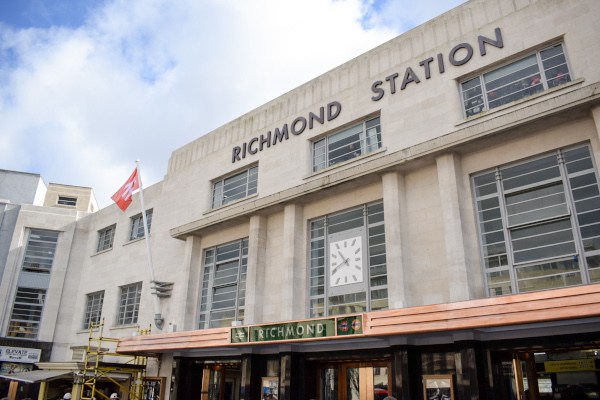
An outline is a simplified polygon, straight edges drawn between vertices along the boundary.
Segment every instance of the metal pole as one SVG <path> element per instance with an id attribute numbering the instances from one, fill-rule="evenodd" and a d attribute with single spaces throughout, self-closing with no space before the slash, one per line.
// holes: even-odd
<path id="1" fill-rule="evenodd" d="M 144 230 L 148 255 L 149 264 L 151 276 L 151 283 L 155 283 L 155 277 L 151 253 L 150 245 L 150 241 L 147 220 L 144 201 L 142 181 L 140 165 L 140 160 L 136 160 L 138 180 L 139 183 L 142 212 Z M 157 328 L 162 330 L 163 319 L 161 317 L 160 309 L 159 307 L 158 296 L 153 296 L 154 305 L 155 311 L 155 316 L 154 321 Z"/>

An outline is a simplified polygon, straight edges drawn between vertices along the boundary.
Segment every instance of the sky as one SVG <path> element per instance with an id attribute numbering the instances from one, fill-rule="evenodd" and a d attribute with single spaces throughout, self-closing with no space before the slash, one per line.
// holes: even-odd
<path id="1" fill-rule="evenodd" d="M 112 203 L 111 197 L 135 170 L 135 160 L 140 158 L 144 188 L 162 180 L 172 151 L 353 58 L 461 4 L 462 0 L 193 0 L 0 0 L 0 168 L 40 174 L 45 182 L 92 187 L 100 206 L 105 207 Z"/>

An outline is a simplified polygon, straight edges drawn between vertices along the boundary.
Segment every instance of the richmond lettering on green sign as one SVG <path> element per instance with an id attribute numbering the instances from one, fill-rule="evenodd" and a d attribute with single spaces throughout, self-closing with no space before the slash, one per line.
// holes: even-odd
<path id="1" fill-rule="evenodd" d="M 254 342 L 284 340 L 298 339 L 315 338 L 335 336 L 335 330 L 336 320 L 333 318 L 311 321 L 307 321 L 261 326 L 256 326 L 250 327 L 250 341 Z"/>
<path id="2" fill-rule="evenodd" d="M 354 315 L 335 318 L 323 319 L 267 325 L 246 327 L 233 327 L 230 332 L 231 336 L 230 343 L 262 342 L 267 341 L 292 340 L 340 336 L 359 335 L 363 334 L 363 320 L 362 315 Z"/>

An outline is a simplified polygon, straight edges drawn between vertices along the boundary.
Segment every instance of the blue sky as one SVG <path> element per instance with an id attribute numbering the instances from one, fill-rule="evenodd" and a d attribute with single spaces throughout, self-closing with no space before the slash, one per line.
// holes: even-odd
<path id="1" fill-rule="evenodd" d="M 135 159 L 141 159 L 145 186 L 155 183 L 163 178 L 172 151 L 315 77 L 460 4 L 464 0 L 376 0 L 0 0 L 0 160 L 0 168 L 41 174 L 46 182 L 93 187 L 101 207 L 111 204 L 110 198 L 135 168 Z M 333 46 L 324 46 L 325 38 L 340 38 Z"/>

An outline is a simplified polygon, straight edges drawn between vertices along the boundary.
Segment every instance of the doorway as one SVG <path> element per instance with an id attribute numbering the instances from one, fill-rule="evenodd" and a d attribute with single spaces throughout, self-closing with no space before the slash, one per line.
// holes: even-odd
<path id="1" fill-rule="evenodd" d="M 338 363 L 324 364 L 319 369 L 319 400 L 382 400 L 388 396 L 391 385 L 390 363 L 385 361 L 379 361 L 375 362 Z"/>
<path id="2" fill-rule="evenodd" d="M 240 386 L 240 381 L 241 375 L 240 370 L 239 365 L 205 365 L 203 370 L 202 377 L 201 400 L 239 400 Z"/>

